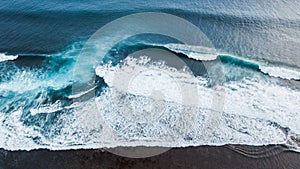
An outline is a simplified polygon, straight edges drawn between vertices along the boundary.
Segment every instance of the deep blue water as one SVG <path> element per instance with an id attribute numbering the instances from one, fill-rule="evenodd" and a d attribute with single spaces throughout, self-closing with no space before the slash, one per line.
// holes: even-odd
<path id="1" fill-rule="evenodd" d="M 193 1 L 153 1 L 149 2 L 137 1 L 89 1 L 84 3 L 80 1 L 7 1 L 5 0 L 0 2 L 0 26 L 0 52 L 8 52 L 16 54 L 25 53 L 54 53 L 63 49 L 67 46 L 75 42 L 86 39 L 102 26 L 115 19 L 132 13 L 152 11 L 159 12 L 166 12 L 186 19 L 199 27 L 208 37 L 213 42 L 214 46 L 222 52 L 233 54 L 246 57 L 262 57 L 275 62 L 286 63 L 298 66 L 297 56 L 299 55 L 299 38 L 300 22 L 299 3 L 296 1 L 286 1 L 282 0 L 272 1 L 257 0 L 248 2 L 240 1 L 223 1 L 215 0 Z"/>

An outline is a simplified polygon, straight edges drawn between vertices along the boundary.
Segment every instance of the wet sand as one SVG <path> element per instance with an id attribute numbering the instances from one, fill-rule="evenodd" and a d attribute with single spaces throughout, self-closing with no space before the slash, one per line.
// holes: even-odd
<path id="1" fill-rule="evenodd" d="M 53 168 L 58 169 L 63 168 L 82 169 L 80 168 L 119 169 L 142 169 L 146 168 L 173 169 L 181 168 L 188 169 L 210 168 L 227 169 L 243 168 L 256 169 L 282 169 L 280 168 L 296 169 L 300 167 L 300 153 L 289 151 L 283 146 L 261 146 L 257 147 L 253 146 L 234 146 L 229 145 L 219 147 L 211 146 L 207 146 L 180 148 L 174 148 L 164 153 L 157 156 L 145 158 L 127 158 L 118 156 L 110 153 L 104 150 L 78 150 L 56 151 L 43 150 L 25 151 L 10 151 L 0 150 L 0 169 L 20 168 L 21 169 L 40 169 Z"/>

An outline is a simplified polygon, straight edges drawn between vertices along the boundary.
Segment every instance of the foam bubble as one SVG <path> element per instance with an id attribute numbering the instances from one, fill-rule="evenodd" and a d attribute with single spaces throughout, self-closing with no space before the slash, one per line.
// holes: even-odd
<path id="1" fill-rule="evenodd" d="M 260 66 L 260 70 L 264 73 L 274 77 L 278 77 L 284 79 L 292 80 L 292 79 L 296 80 L 300 80 L 300 72 L 298 71 L 285 68 L 281 67 L 267 66 Z"/>
<path id="2" fill-rule="evenodd" d="M 0 62 L 6 61 L 13 60 L 17 59 L 19 57 L 16 55 L 7 55 L 3 53 L 0 53 Z"/>

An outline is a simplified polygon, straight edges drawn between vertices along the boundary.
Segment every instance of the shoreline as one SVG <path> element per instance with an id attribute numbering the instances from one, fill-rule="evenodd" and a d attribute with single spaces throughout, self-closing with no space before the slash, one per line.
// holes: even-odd
<path id="1" fill-rule="evenodd" d="M 53 151 L 44 149 L 28 151 L 9 151 L 0 149 L 0 169 L 19 168 L 70 168 L 74 169 L 79 168 L 120 168 L 124 169 L 129 168 L 137 169 L 146 168 L 200 168 L 221 168 L 225 169 L 240 168 L 262 168 L 266 169 L 285 168 L 298 168 L 300 165 L 300 153 L 292 151 L 281 145 L 259 146 L 237 145 L 226 145 L 224 146 L 204 146 L 180 148 L 174 148 L 162 154 L 156 156 L 145 158 L 128 158 L 115 155 L 103 149 L 91 149 L 65 150 Z"/>

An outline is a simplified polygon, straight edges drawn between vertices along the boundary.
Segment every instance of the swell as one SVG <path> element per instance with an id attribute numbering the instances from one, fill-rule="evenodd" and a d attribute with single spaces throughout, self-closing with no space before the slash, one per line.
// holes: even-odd
<path id="1" fill-rule="evenodd" d="M 111 63 L 115 64 L 124 59 L 129 55 L 134 52 L 140 50 L 150 48 L 157 48 L 166 50 L 175 54 L 185 61 L 188 59 L 199 60 L 199 62 L 212 62 L 218 60 L 222 63 L 226 65 L 230 65 L 234 67 L 239 67 L 248 69 L 253 71 L 262 73 L 269 76 L 283 79 L 300 81 L 300 72 L 296 69 L 287 65 L 281 65 L 280 67 L 275 63 L 263 63 L 228 54 L 222 54 L 218 53 L 213 49 L 209 49 L 197 46 L 190 46 L 182 44 L 159 44 L 139 42 L 140 43 L 133 43 L 127 42 L 116 45 L 113 49 L 109 51 L 103 59 L 103 62 L 106 63 L 109 61 L 114 61 Z M 17 66 L 21 67 L 38 68 L 47 69 L 50 64 L 52 70 L 58 68 L 62 65 L 72 68 L 72 66 L 76 61 L 82 47 L 83 42 L 74 43 L 68 47 L 63 51 L 55 54 L 25 54 L 11 55 L 3 53 L 1 55 L 2 62 L 6 62 L 11 61 Z M 118 51 L 118 57 L 115 57 L 115 52 Z M 203 57 L 201 56 L 206 55 Z"/>
<path id="2" fill-rule="evenodd" d="M 274 63 L 261 62 L 248 59 L 228 54 L 217 53 L 214 49 L 210 49 L 205 47 L 194 46 L 190 46 L 182 44 L 156 44 L 146 43 L 140 42 L 142 43 L 128 44 L 123 44 L 116 46 L 116 50 L 121 51 L 123 56 L 119 57 L 116 61 L 111 57 L 108 59 L 114 62 L 113 63 L 123 59 L 129 54 L 135 51 L 143 49 L 152 48 L 157 48 L 167 50 L 177 55 L 183 59 L 188 58 L 201 61 L 209 61 L 220 60 L 223 64 L 227 64 L 238 67 L 246 68 L 255 71 L 260 72 L 266 75 L 283 79 L 292 80 L 300 80 L 300 71 L 292 67 L 287 64 L 286 65 L 282 64 Z M 111 50 L 107 55 L 112 55 Z"/>
<path id="3" fill-rule="evenodd" d="M 264 74 L 274 77 L 276 77 L 289 80 L 300 80 L 300 71 L 298 70 L 293 70 L 293 68 L 285 68 L 288 66 L 283 65 L 280 67 L 276 66 L 272 66 L 272 64 L 259 63 L 258 61 L 253 61 L 239 57 L 234 56 L 226 54 L 216 54 L 220 61 L 225 64 L 229 64 L 235 66 L 247 68 L 255 71 L 259 71 Z M 195 58 L 191 57 L 184 52 L 182 52 L 178 50 L 174 53 L 179 53 L 184 55 L 187 57 L 198 60 L 199 59 Z M 164 45 L 163 47 L 173 52 L 175 51 L 171 48 L 167 47 Z M 215 59 L 211 58 L 213 59 L 211 60 L 217 60 Z M 277 63 L 273 64 L 276 65 L 276 64 Z"/>
<path id="4" fill-rule="evenodd" d="M 182 7 L 167 8 L 161 7 L 146 10 L 136 8 L 132 10 L 126 9 L 112 10 L 72 9 L 61 10 L 39 9 L 30 8 L 25 10 L 4 9 L 0 10 L 0 22 L 2 26 L 0 29 L 0 52 L 9 52 L 13 54 L 22 53 L 54 53 L 62 49 L 67 45 L 89 37 L 98 29 L 113 20 L 126 15 L 139 12 L 163 12 L 170 13 L 188 20 L 200 28 L 205 33 L 206 33 L 213 42 L 219 48 L 226 48 L 221 44 L 225 42 L 232 43 L 226 35 L 221 35 L 224 42 L 220 42 L 215 36 L 221 36 L 218 27 L 237 29 L 241 31 L 249 30 L 261 30 L 262 33 L 270 29 L 275 31 L 288 28 L 298 30 L 299 28 L 299 18 L 287 18 L 279 19 L 273 16 L 265 16 L 261 17 L 249 14 L 238 15 L 233 13 L 210 10 L 191 11 Z M 249 37 L 243 37 L 243 41 L 248 41 Z M 227 52 L 232 53 L 227 48 Z M 236 47 L 236 44 L 231 45 Z M 253 34 L 251 31 L 248 33 Z M 250 44 L 254 46 L 255 44 Z"/>
<path id="5" fill-rule="evenodd" d="M 242 12 L 238 13 L 235 13 L 235 11 L 223 11 L 209 10 L 205 9 L 196 11 L 191 9 L 187 9 L 175 7 L 172 8 L 168 7 L 148 7 L 147 10 L 138 8 L 132 9 L 124 9 L 120 8 L 118 9 L 112 9 L 108 8 L 99 10 L 100 9 L 75 9 L 69 8 L 63 9 L 43 9 L 25 10 L 3 9 L 0 12 L 1 16 L 11 17 L 9 16 L 32 18 L 40 19 L 45 18 L 50 18 L 55 19 L 62 16 L 69 17 L 91 17 L 91 16 L 99 18 L 106 16 L 119 17 L 135 13 L 144 12 L 163 12 L 181 16 L 187 18 L 198 18 L 211 20 L 215 20 L 227 22 L 231 24 L 241 23 L 242 22 L 249 26 L 252 25 L 258 25 L 273 26 L 269 24 L 279 24 L 283 26 L 288 23 L 290 28 L 294 26 L 298 27 L 300 19 L 296 17 L 290 18 L 278 15 L 264 15 L 260 16 L 255 13 L 242 14 Z"/>

